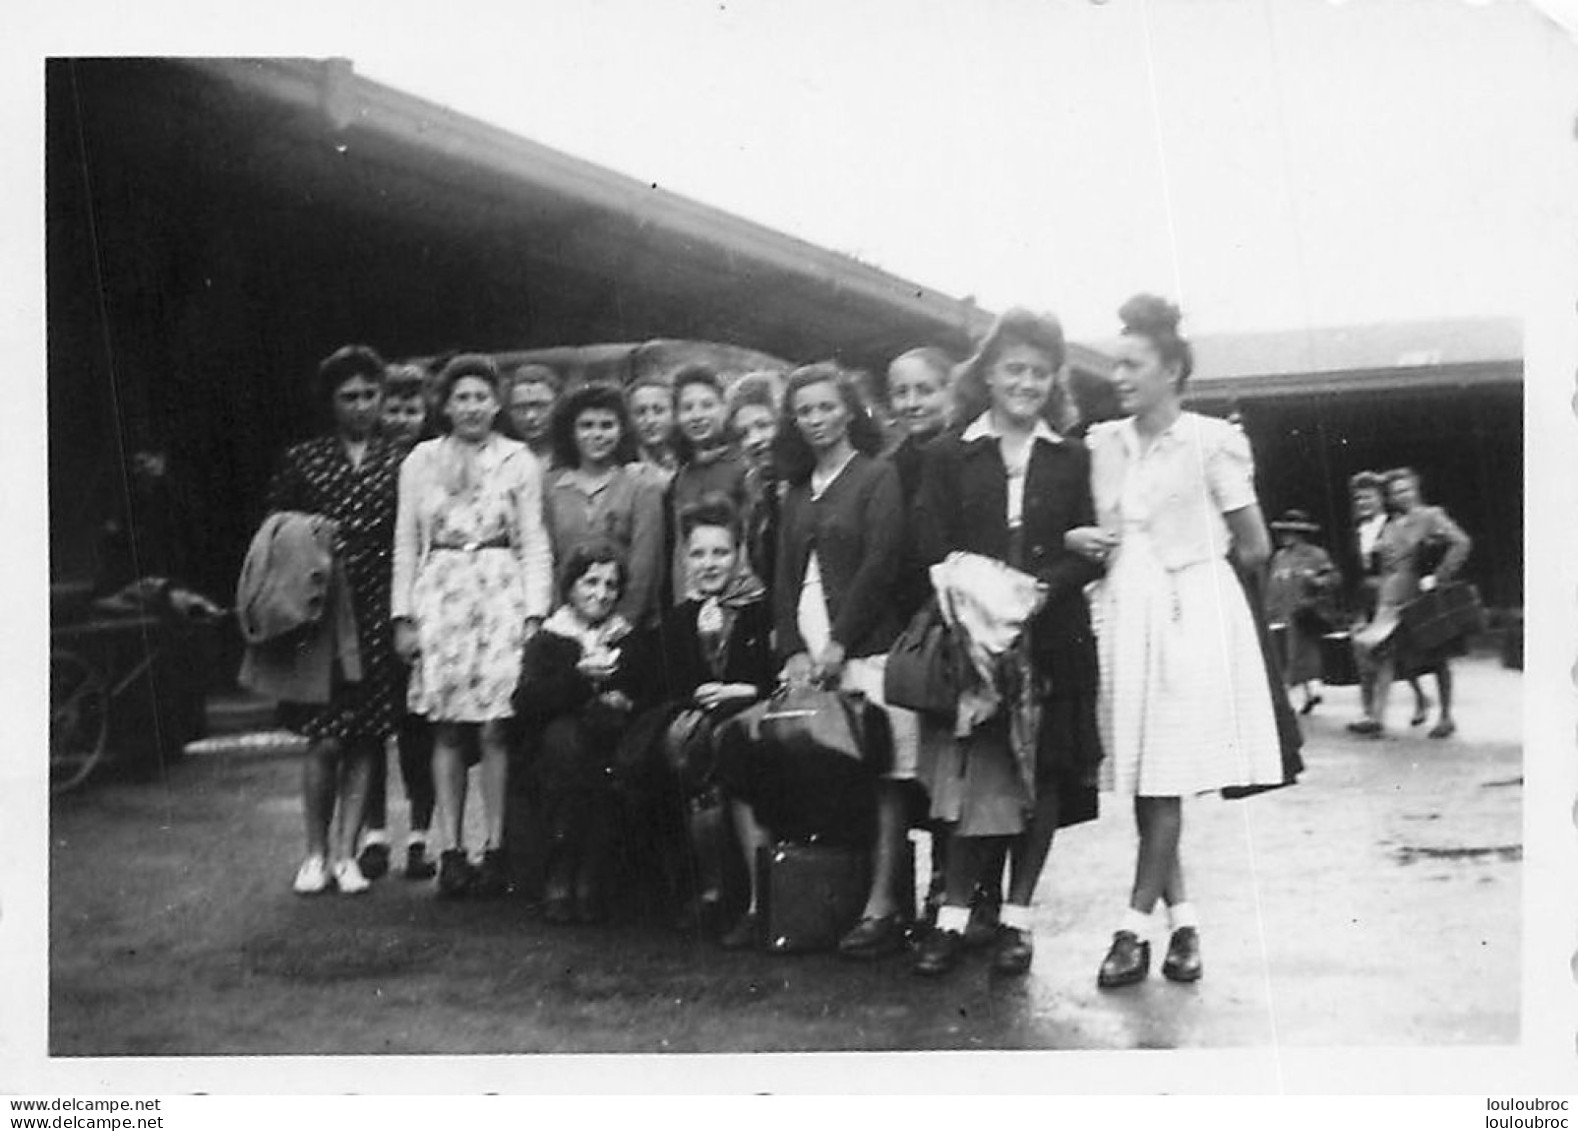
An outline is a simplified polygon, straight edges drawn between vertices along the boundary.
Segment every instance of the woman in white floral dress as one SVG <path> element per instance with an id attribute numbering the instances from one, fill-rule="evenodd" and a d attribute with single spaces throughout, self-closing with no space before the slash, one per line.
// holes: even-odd
<path id="1" fill-rule="evenodd" d="M 551 595 L 551 552 L 542 519 L 542 470 L 527 446 L 495 431 L 500 406 L 498 373 L 490 358 L 461 354 L 448 363 L 439 378 L 439 403 L 445 436 L 419 444 L 401 467 L 392 600 L 397 650 L 413 667 L 407 707 L 434 723 L 434 773 L 440 824 L 450 843 L 439 859 L 439 895 L 501 895 L 509 888 L 502 845 L 507 777 L 507 747 L 503 722 L 510 717 L 524 643 L 547 613 Z M 479 870 L 471 868 L 462 839 L 467 770 L 460 743 L 464 726 L 479 730 L 487 838 Z"/>

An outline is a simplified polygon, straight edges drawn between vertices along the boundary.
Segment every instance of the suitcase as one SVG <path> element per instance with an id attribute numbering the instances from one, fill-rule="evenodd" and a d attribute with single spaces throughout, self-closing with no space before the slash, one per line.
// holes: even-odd
<path id="1" fill-rule="evenodd" d="M 871 854 L 868 848 L 836 847 L 822 844 L 782 842 L 757 850 L 758 903 L 765 950 L 777 953 L 805 952 L 834 949 L 841 938 L 856 924 L 866 903 L 871 881 Z M 910 877 L 910 906 L 900 909 L 913 917 L 914 864 L 913 849 L 907 838 L 899 874 Z"/>
<path id="2" fill-rule="evenodd" d="M 1431 651 L 1483 630 L 1483 614 L 1478 593 L 1474 586 L 1466 583 L 1448 582 L 1431 591 L 1422 593 L 1399 610 L 1399 617 L 1409 648 Z"/>
<path id="3" fill-rule="evenodd" d="M 1331 686 L 1354 686 L 1360 682 L 1359 674 L 1350 633 L 1345 632 L 1323 634 L 1320 644 L 1323 682 Z"/>

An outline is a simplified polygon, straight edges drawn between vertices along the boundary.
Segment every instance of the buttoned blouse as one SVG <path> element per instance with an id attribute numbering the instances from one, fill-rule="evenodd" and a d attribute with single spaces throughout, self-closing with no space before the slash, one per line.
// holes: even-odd
<path id="1" fill-rule="evenodd" d="M 543 478 L 540 463 L 525 444 L 494 433 L 474 449 L 468 474 L 474 476 L 473 490 L 491 496 L 502 496 L 507 506 L 503 533 L 518 561 L 527 617 L 545 617 L 551 609 L 553 558 L 543 518 Z M 412 616 L 412 591 L 418 571 L 432 550 L 455 486 L 460 442 L 448 436 L 419 443 L 400 467 L 391 600 L 392 615 L 397 618 Z"/>
<path id="2" fill-rule="evenodd" d="M 1173 424 L 1146 443 L 1140 435 L 1133 418 L 1093 425 L 1086 440 L 1091 452 L 1091 488 L 1098 524 L 1115 535 L 1144 534 L 1165 568 L 1172 570 L 1226 557 L 1231 539 L 1224 515 L 1256 504 L 1251 450 L 1244 433 L 1224 421 L 1184 411 Z"/>
<path id="3" fill-rule="evenodd" d="M 590 489 L 575 470 L 566 468 L 548 472 L 545 496 L 545 512 L 555 560 L 562 563 L 579 544 L 594 538 L 607 539 L 626 555 L 627 581 L 616 610 L 630 625 L 639 626 L 657 609 L 663 564 L 663 496 L 655 478 L 633 464 L 614 468 L 611 475 Z"/>

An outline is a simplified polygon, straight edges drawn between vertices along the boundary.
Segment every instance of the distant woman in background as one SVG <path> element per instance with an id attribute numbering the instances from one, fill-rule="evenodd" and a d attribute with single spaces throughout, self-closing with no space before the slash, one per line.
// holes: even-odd
<path id="1" fill-rule="evenodd" d="M 1286 687 L 1301 686 L 1304 696 L 1299 713 L 1308 715 L 1321 701 L 1321 639 L 1325 633 L 1332 631 L 1341 576 L 1326 551 L 1309 540 L 1321 530 L 1303 510 L 1292 509 L 1270 525 L 1278 547 L 1271 559 L 1264 600 L 1268 622 L 1283 626 L 1282 675 Z"/>
<path id="2" fill-rule="evenodd" d="M 439 380 L 442 437 L 419 444 L 401 466 L 393 599 L 397 650 L 413 665 L 408 707 L 434 724 L 434 772 L 439 810 L 449 844 L 439 859 L 438 886 L 441 896 L 502 896 L 509 888 L 503 844 L 508 755 L 504 724 L 511 716 L 523 645 L 549 611 L 552 580 L 551 549 L 543 524 L 542 471 L 525 444 L 505 437 L 494 428 L 501 409 L 499 373 L 491 360 L 481 355 L 458 355 L 445 366 Z M 460 750 L 462 729 L 479 732 L 487 839 L 478 871 L 467 858 L 463 836 L 467 769 Z"/>
<path id="3" fill-rule="evenodd" d="M 667 489 L 677 467 L 677 459 L 674 449 L 674 394 L 668 383 L 656 374 L 636 378 L 626 387 L 625 398 L 638 442 L 640 465 L 661 489 Z"/>
<path id="4" fill-rule="evenodd" d="M 680 512 L 708 495 L 723 494 L 736 509 L 744 510 L 746 463 L 729 435 L 727 403 L 722 380 L 712 368 L 695 362 L 680 369 L 672 378 L 677 427 L 675 445 L 678 467 L 669 488 L 667 521 L 672 554 L 669 564 L 671 576 L 669 603 L 674 605 L 685 599 L 686 579 L 682 540 L 678 534 Z"/>
<path id="5" fill-rule="evenodd" d="M 1392 513 L 1374 547 L 1380 572 L 1375 617 L 1353 637 L 1361 667 L 1373 682 L 1368 716 L 1349 729 L 1375 738 L 1382 735 L 1392 679 L 1434 673 L 1440 700 L 1438 721 L 1428 735 L 1439 740 L 1455 734 L 1452 675 L 1448 658 L 1457 648 L 1456 643 L 1428 649 L 1412 643 L 1400 619 L 1401 608 L 1422 593 L 1454 577 L 1468 557 L 1472 541 L 1442 508 L 1424 505 L 1418 474 L 1408 467 L 1386 472 L 1387 501 Z"/>
<path id="6" fill-rule="evenodd" d="M 743 545 L 750 567 L 770 590 L 775 566 L 777 527 L 783 487 L 775 469 L 773 450 L 779 426 L 779 379 L 777 374 L 758 372 L 741 377 L 730 393 L 728 428 L 747 465 L 743 486 L 745 505 L 743 512 Z"/>
<path id="7" fill-rule="evenodd" d="M 506 432 L 513 431 L 542 463 L 543 471 L 550 466 L 553 458 L 552 425 L 555 407 L 562 392 L 562 383 L 558 374 L 547 366 L 529 363 L 519 366 L 509 374 L 504 395 L 509 427 Z"/>
<path id="8" fill-rule="evenodd" d="M 396 732 L 399 770 L 409 805 L 409 823 L 403 876 L 409 880 L 432 879 L 437 867 L 427 855 L 427 844 L 435 803 L 432 769 L 432 735 L 426 719 L 405 710 L 409 669 L 404 669 L 399 698 L 400 714 Z M 417 365 L 389 365 L 384 377 L 379 429 L 382 436 L 401 451 L 401 459 L 424 437 L 428 427 L 427 372 Z M 390 850 L 387 832 L 387 753 L 385 745 L 379 744 L 372 763 L 362 842 L 357 860 L 366 879 L 377 880 L 388 871 Z"/>

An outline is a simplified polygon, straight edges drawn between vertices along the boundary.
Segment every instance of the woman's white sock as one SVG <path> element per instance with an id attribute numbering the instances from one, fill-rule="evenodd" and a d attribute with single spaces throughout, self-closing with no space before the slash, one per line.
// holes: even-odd
<path id="1" fill-rule="evenodd" d="M 953 931 L 962 935 L 969 923 L 970 912 L 968 908 L 948 905 L 939 908 L 936 925 L 937 929 L 941 931 Z"/>
<path id="2" fill-rule="evenodd" d="M 1175 930 L 1185 927 L 1198 928 L 1199 922 L 1196 911 L 1192 904 L 1187 901 L 1182 901 L 1168 907 L 1170 927 Z"/>
<path id="3" fill-rule="evenodd" d="M 1131 932 L 1141 939 L 1147 938 L 1151 929 L 1152 920 L 1150 914 L 1141 912 L 1129 907 L 1125 912 L 1120 930 Z"/>

